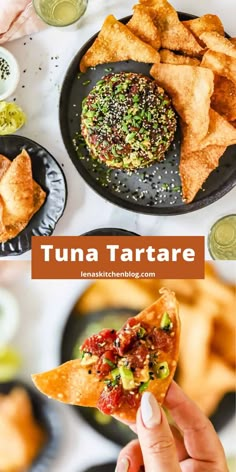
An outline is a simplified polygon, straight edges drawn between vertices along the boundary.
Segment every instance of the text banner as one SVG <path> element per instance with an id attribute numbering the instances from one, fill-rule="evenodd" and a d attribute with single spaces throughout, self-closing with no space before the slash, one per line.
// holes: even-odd
<path id="1" fill-rule="evenodd" d="M 170 278 L 182 278 L 199 279 L 204 278 L 204 237 L 160 236 L 123 236 L 119 237 L 115 236 L 108 237 L 104 236 L 40 237 L 32 237 L 32 279 L 115 279 L 119 278 L 130 279 Z"/>

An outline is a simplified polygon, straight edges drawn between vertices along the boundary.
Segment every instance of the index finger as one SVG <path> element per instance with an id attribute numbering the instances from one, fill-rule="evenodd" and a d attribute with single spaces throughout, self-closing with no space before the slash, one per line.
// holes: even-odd
<path id="1" fill-rule="evenodd" d="M 211 422 L 197 406 L 193 401 L 188 398 L 177 384 L 173 381 L 169 389 L 164 403 L 171 413 L 177 425 L 183 433 L 185 446 L 189 456 L 197 460 L 202 461 L 216 462 L 219 466 L 221 463 L 225 465 L 225 457 L 223 448 Z"/>

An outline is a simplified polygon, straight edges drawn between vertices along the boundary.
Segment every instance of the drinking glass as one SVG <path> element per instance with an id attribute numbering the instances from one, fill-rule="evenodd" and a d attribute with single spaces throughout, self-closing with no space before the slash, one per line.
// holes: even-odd
<path id="1" fill-rule="evenodd" d="M 75 23 L 82 17 L 86 10 L 87 6 L 88 0 L 33 0 L 33 5 L 38 16 L 46 23 L 52 26 L 59 27 L 64 27 L 69 26 Z"/>

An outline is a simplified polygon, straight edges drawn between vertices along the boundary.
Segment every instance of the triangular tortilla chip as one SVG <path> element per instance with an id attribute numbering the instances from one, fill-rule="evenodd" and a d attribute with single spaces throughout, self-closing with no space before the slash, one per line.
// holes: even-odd
<path id="1" fill-rule="evenodd" d="M 46 194 L 42 188 L 32 178 L 31 160 L 27 152 L 24 149 L 21 154 L 12 161 L 11 161 L 4 156 L 0 156 L 0 242 L 4 242 L 13 238 L 16 236 L 25 228 L 32 217 L 42 206 L 46 198 Z M 24 184 L 22 184 L 22 179 L 24 175 L 26 178 Z M 25 170 L 22 174 L 22 172 L 25 163 Z M 17 210 L 19 207 L 19 213 Z"/>
<path id="2" fill-rule="evenodd" d="M 159 64 L 152 67 L 150 73 L 152 77 L 156 80 L 158 84 L 164 88 L 172 99 L 174 107 L 184 122 L 188 125 L 189 131 L 196 143 L 202 141 L 207 134 L 209 126 L 209 120 L 210 98 L 213 92 L 214 80 L 214 76 L 211 71 L 199 67 L 186 65 Z"/>
<path id="3" fill-rule="evenodd" d="M 154 11 L 143 5 L 135 5 L 133 8 L 134 12 L 131 19 L 126 25 L 130 30 L 134 34 L 140 39 L 154 48 L 154 49 L 159 50 L 161 46 L 161 37 L 160 32 L 153 22 L 153 12 Z"/>
<path id="4" fill-rule="evenodd" d="M 229 121 L 236 120 L 236 84 L 224 77 L 220 76 L 216 74 L 214 81 L 214 92 L 211 98 L 211 107 L 222 116 Z"/>
<path id="5" fill-rule="evenodd" d="M 10 166 L 11 165 L 11 161 L 4 156 L 0 154 L 0 182 L 3 176 Z"/>
<path id="6" fill-rule="evenodd" d="M 209 129 L 206 137 L 199 143 L 194 142 L 190 133 L 189 128 L 182 124 L 183 138 L 182 149 L 186 152 L 190 152 L 203 150 L 209 146 L 220 146 L 227 147 L 231 145 L 236 144 L 236 131 L 232 125 L 222 116 L 215 111 L 210 108 L 210 120 Z"/>
<path id="7" fill-rule="evenodd" d="M 218 167 L 220 158 L 224 153 L 227 147 L 211 145 L 207 147 L 201 151 L 197 151 L 190 153 L 186 153 L 181 150 L 180 173 L 182 184 L 182 188 L 183 200 L 185 203 L 189 203 L 193 200 L 197 193 L 201 188 L 203 184 L 214 169 Z"/>
<path id="8" fill-rule="evenodd" d="M 234 83 L 236 83 L 236 58 L 225 54 L 209 50 L 204 54 L 201 64 L 201 67 L 205 67 L 210 69 L 216 74 L 226 77 Z"/>
<path id="9" fill-rule="evenodd" d="M 151 46 L 144 42 L 136 36 L 123 24 L 118 21 L 113 15 L 109 15 L 106 19 L 98 36 L 90 48 L 83 57 L 80 63 L 80 68 L 81 72 L 85 72 L 89 67 L 110 62 L 115 62 L 128 60 L 130 59 L 138 62 L 151 63 L 158 63 L 160 59 L 158 52 L 154 50 Z"/>
<path id="10" fill-rule="evenodd" d="M 40 391 L 48 396 L 64 403 L 68 403 L 76 405 L 94 407 L 98 406 L 99 399 L 106 386 L 104 378 L 99 379 L 96 373 L 98 367 L 89 361 L 89 365 L 83 365 L 83 360 L 78 359 L 66 363 L 57 368 L 45 373 L 33 375 L 32 378 L 36 386 Z M 164 328 L 160 326 L 163 315 L 168 313 L 170 323 L 169 327 L 170 331 L 164 334 L 169 340 L 169 348 L 157 343 L 153 351 L 149 351 L 154 355 L 158 350 L 158 363 L 168 362 L 169 372 L 165 378 L 154 378 L 150 380 L 148 385 L 147 390 L 152 392 L 160 403 L 162 404 L 168 388 L 175 372 L 178 356 L 179 347 L 180 327 L 178 313 L 178 305 L 174 293 L 166 289 L 161 290 L 162 295 L 156 302 L 136 316 L 136 329 L 141 322 L 145 325 L 146 330 L 156 328 L 163 336 Z M 127 421 L 135 421 L 137 409 L 140 403 L 141 392 L 135 406 L 129 406 L 124 400 L 115 404 L 112 414 Z M 135 349 L 131 346 L 122 354 L 122 358 L 129 356 L 134 356 Z M 122 331 L 114 335 L 116 340 L 115 344 L 120 350 L 120 340 L 118 344 L 117 339 L 122 339 L 119 335 Z M 105 377 L 111 379 L 110 371 Z M 130 326 L 129 333 L 135 332 Z M 145 344 L 145 334 L 142 339 Z M 134 377 L 136 374 L 136 370 L 134 370 Z M 91 342 L 91 338 L 86 343 Z M 147 366 L 148 371 L 151 367 Z M 145 360 L 143 367 L 145 367 Z"/>
<path id="11" fill-rule="evenodd" d="M 210 50 L 225 54 L 230 56 L 236 58 L 236 47 L 227 38 L 216 32 L 205 32 L 201 34 L 200 38 L 201 40 Z"/>
<path id="12" fill-rule="evenodd" d="M 193 20 L 183 21 L 184 26 L 186 27 L 193 33 L 195 37 L 200 38 L 201 34 L 205 33 L 206 32 L 216 32 L 224 36 L 224 27 L 220 19 L 217 15 L 207 14 Z"/>
<path id="13" fill-rule="evenodd" d="M 159 51 L 160 55 L 160 62 L 163 63 L 178 65 L 188 65 L 199 66 L 201 61 L 199 59 L 179 54 L 177 54 L 171 51 L 166 49 L 163 49 Z"/>
<path id="14" fill-rule="evenodd" d="M 190 31 L 182 24 L 178 17 L 178 15 L 174 8 L 165 0 L 140 0 L 140 3 L 146 6 L 151 8 L 155 11 L 155 15 L 154 22 L 157 27 L 160 31 L 161 35 L 161 47 L 172 50 L 181 51 L 191 56 L 195 56 L 201 54 L 202 48 Z"/>

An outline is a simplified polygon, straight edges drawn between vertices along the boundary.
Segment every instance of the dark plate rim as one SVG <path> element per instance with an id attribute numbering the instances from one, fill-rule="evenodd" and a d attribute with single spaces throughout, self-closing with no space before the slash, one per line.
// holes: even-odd
<path id="1" fill-rule="evenodd" d="M 27 235 L 28 224 L 17 236 L 9 240 L 4 243 L 0 243 L 0 259 L 6 257 L 20 256 L 31 250 L 31 238 L 33 235 L 31 231 Z M 54 163 L 57 167 L 59 172 L 60 172 L 64 187 L 64 203 L 59 215 L 55 221 L 50 221 L 51 226 L 50 235 L 52 235 L 55 230 L 57 224 L 62 217 L 65 211 L 67 203 L 68 197 L 68 187 L 66 177 L 64 172 L 61 166 L 53 155 L 43 146 L 39 143 L 27 137 L 16 134 L 12 135 L 8 135 L 0 136 L 0 144 L 2 139 L 11 138 L 9 139 L 24 140 L 25 143 L 33 146 L 35 145 L 42 149 L 50 158 Z M 1 244 L 9 244 L 7 243 L 15 245 L 14 251 L 9 250 L 3 251 L 1 248 Z M 25 241 L 25 236 L 27 239 L 27 246 L 24 241 L 24 247 L 25 248 L 17 249 L 17 245 L 19 241 L 23 238 Z M 29 225 L 35 216 L 40 214 L 43 210 L 44 204 L 38 211 L 31 219 L 28 223 Z M 46 203 L 47 197 L 45 201 Z"/>
<path id="2" fill-rule="evenodd" d="M 111 233 L 115 232 L 120 234 L 109 234 L 110 237 L 111 236 L 139 236 L 139 234 L 135 233 L 135 232 L 120 228 L 104 227 L 100 227 L 102 228 L 97 228 L 86 232 L 81 235 L 82 236 L 103 236 L 104 234 L 103 233 Z M 106 237 L 108 234 L 105 235 Z"/>
<path id="3" fill-rule="evenodd" d="M 26 390 L 30 398 L 34 416 L 38 417 L 36 411 L 40 405 L 43 409 L 41 412 L 41 423 L 48 435 L 46 442 L 41 449 L 29 467 L 28 472 L 36 472 L 40 470 L 42 472 L 47 472 L 50 465 L 57 455 L 62 436 L 60 429 L 60 420 L 59 415 L 54 405 L 50 404 L 49 400 L 40 395 L 36 389 L 21 379 L 16 378 L 6 382 L 0 382 L 0 393 L 7 393 L 16 387 L 20 387 Z"/>
<path id="4" fill-rule="evenodd" d="M 99 32 L 99 31 L 89 38 L 79 50 L 71 61 L 64 78 L 61 90 L 59 105 L 59 116 L 60 128 L 63 141 L 68 154 L 76 169 L 86 183 L 90 188 L 107 201 L 132 212 L 143 214 L 170 216 L 185 214 L 199 210 L 212 204 L 220 199 L 234 188 L 236 184 L 236 169 L 232 174 L 227 183 L 223 183 L 213 194 L 203 197 L 198 201 L 194 201 L 188 204 L 184 204 L 178 209 L 173 207 L 155 209 L 154 207 L 146 206 L 142 207 L 134 202 L 130 202 L 123 200 L 109 192 L 109 196 L 107 195 L 107 191 L 101 186 L 95 186 L 87 171 L 83 166 L 79 164 L 79 160 L 75 153 L 72 143 L 69 142 L 66 131 L 67 127 L 66 118 L 64 114 L 64 103 L 66 102 L 66 98 L 68 85 L 72 80 L 71 70 L 72 71 L 75 63 L 79 63 L 80 59 L 95 40 Z M 198 18 L 198 16 L 178 11 L 179 17 L 185 19 L 193 19 Z M 132 15 L 129 15 L 119 20 L 124 24 L 128 22 Z M 226 37 L 231 37 L 227 34 L 226 32 Z"/>

